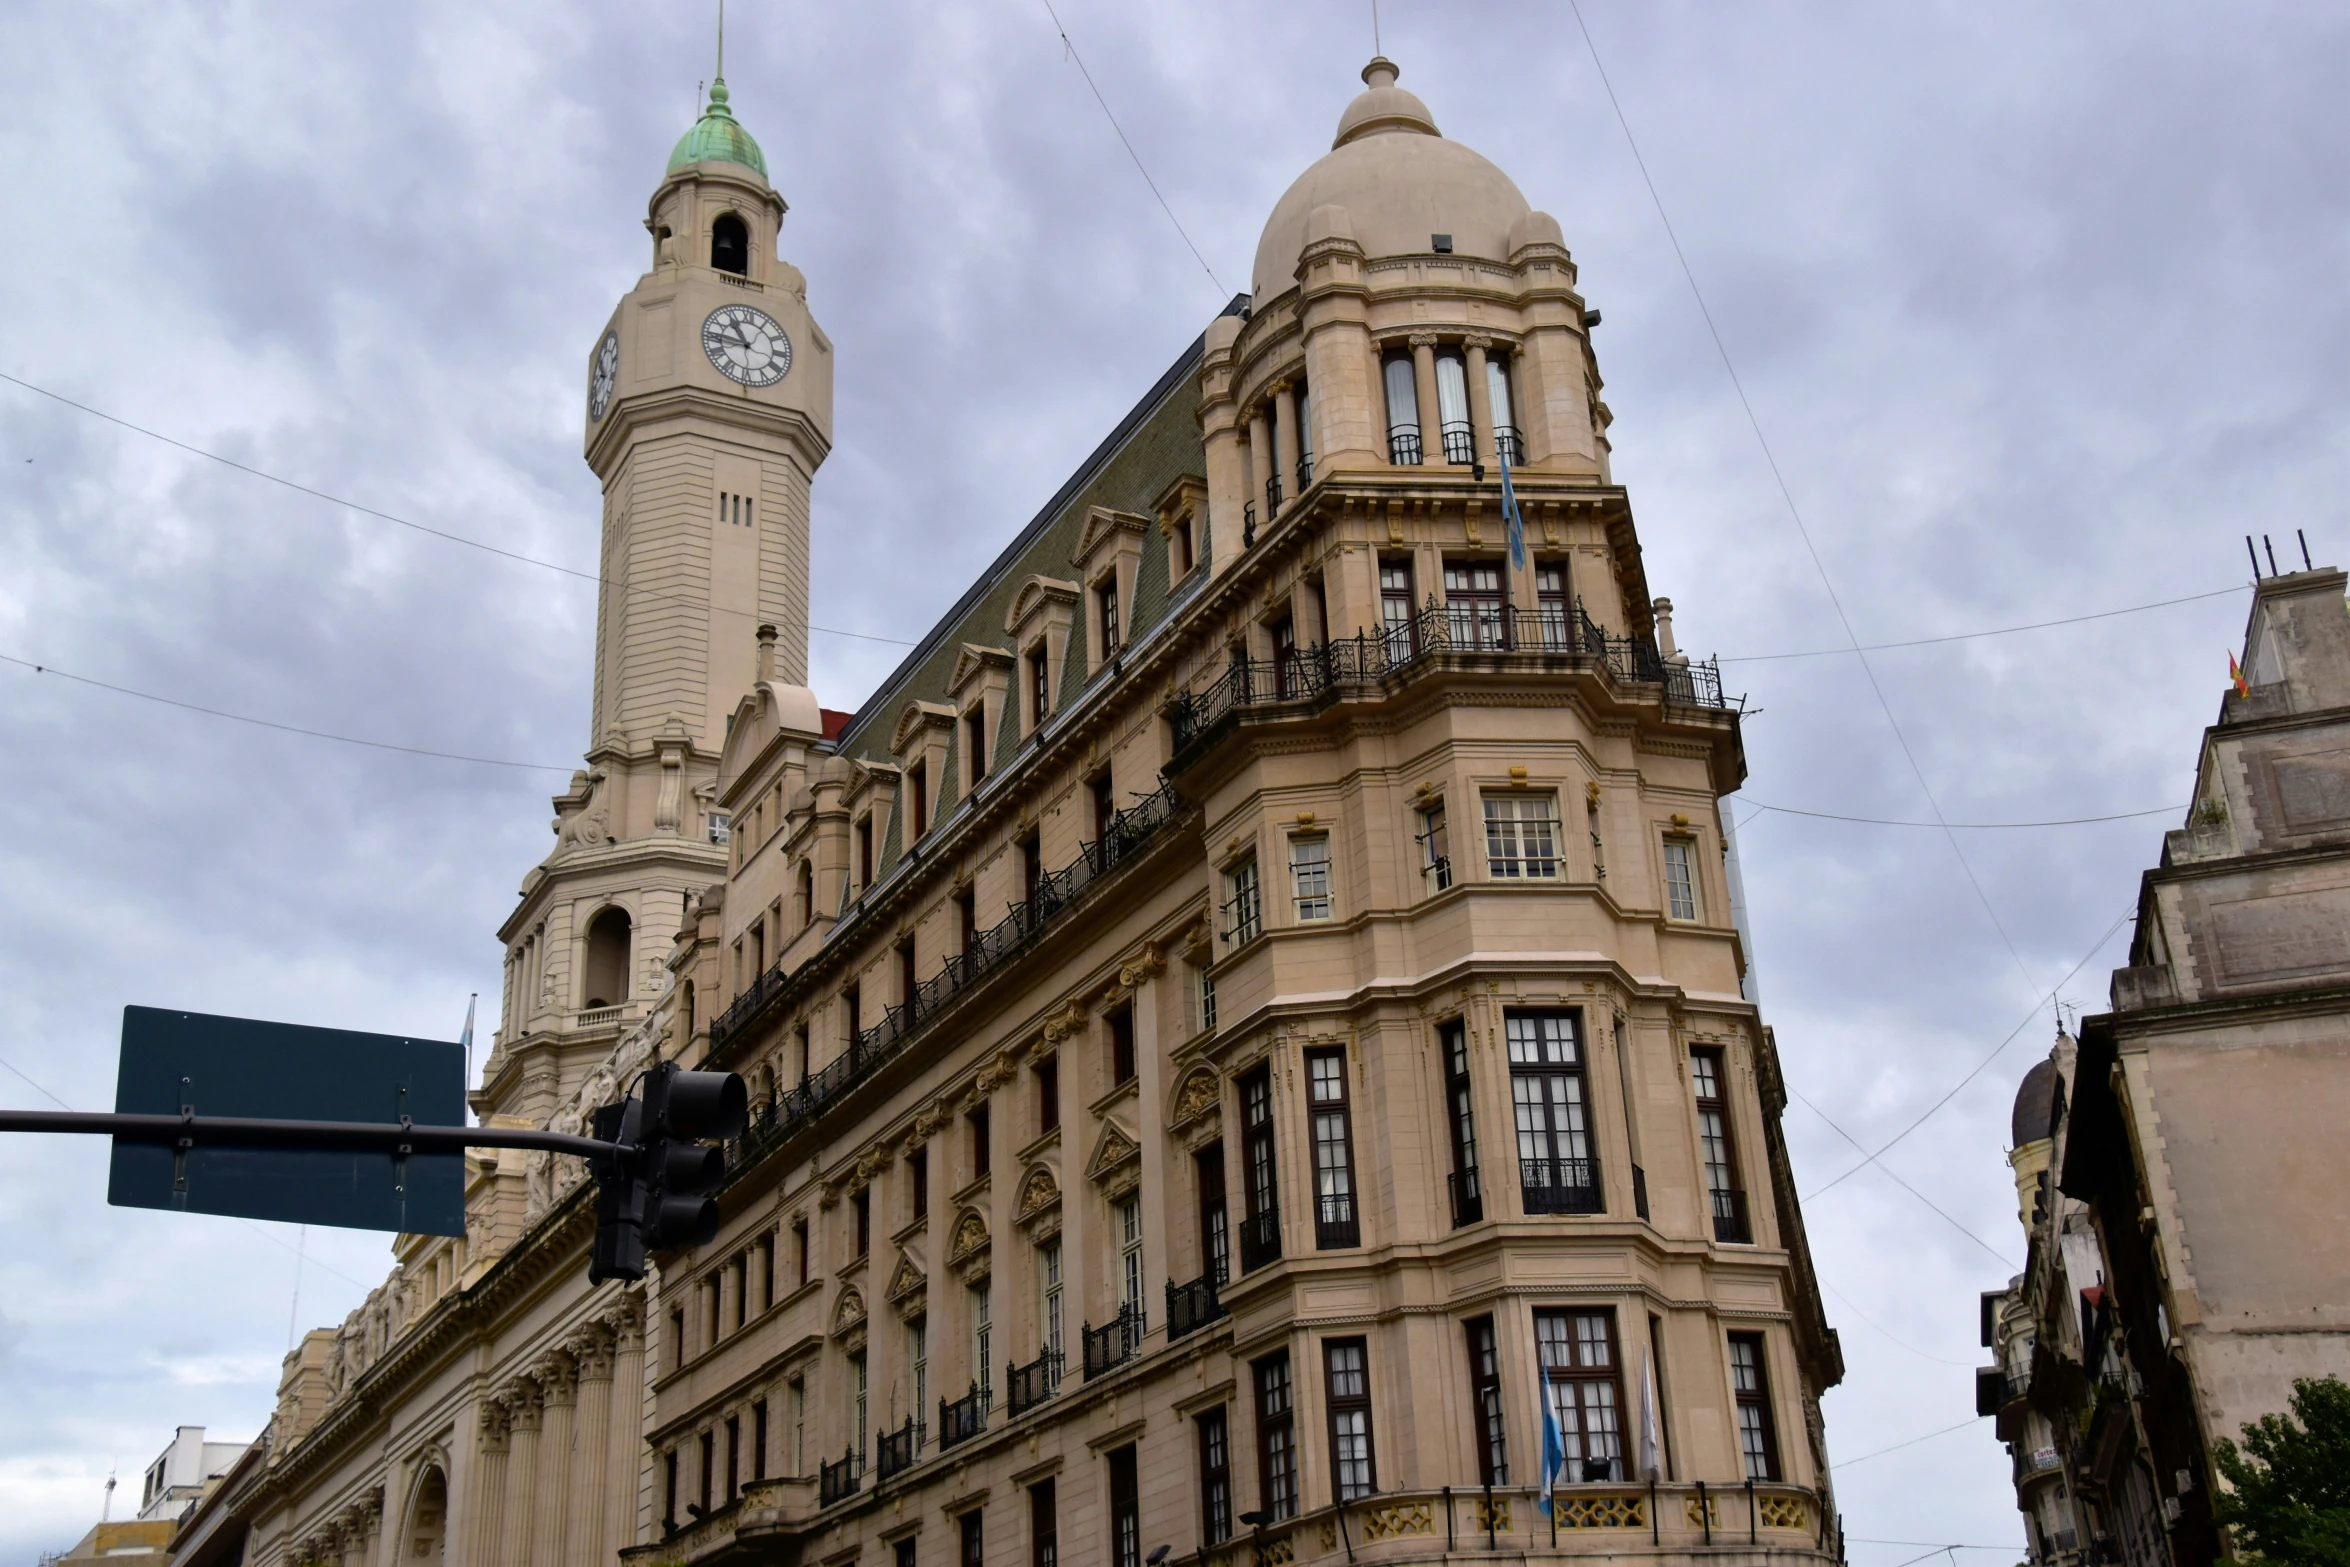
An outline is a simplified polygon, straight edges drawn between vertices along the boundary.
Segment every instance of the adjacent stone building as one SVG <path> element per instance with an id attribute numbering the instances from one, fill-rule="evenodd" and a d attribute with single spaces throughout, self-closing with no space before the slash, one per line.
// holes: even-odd
<path id="1" fill-rule="evenodd" d="M 2130 965 L 2113 973 L 2111 1013 L 2089 1018 L 2027 1077 L 2016 1103 L 2014 1164 L 2030 1248 L 2026 1274 L 1984 1302 L 1985 1343 L 1999 1348 L 1999 1365 L 1980 1374 L 1978 1402 L 2009 1446 L 2037 1562 L 2120 1561 L 2131 1567 L 2194 1567 L 2221 1554 L 2211 1515 L 2211 1443 L 2288 1406 L 2293 1379 L 2350 1371 L 2350 1158 L 2340 1129 L 2350 1117 L 2350 614 L 2342 571 L 2307 570 L 2258 582 L 2242 659 L 2246 690 L 2230 693 L 2204 740 L 2187 826 L 2166 835 L 2161 864 L 2144 874 Z"/>
<path id="2" fill-rule="evenodd" d="M 652 263 L 590 356 L 586 453 L 605 483 L 604 574 L 590 765 L 557 802 L 556 843 L 505 925 L 508 992 L 478 1109 L 572 1129 L 658 1057 L 743 1073 L 757 1112 L 731 1156 L 721 1235 L 633 1286 L 585 1284 L 592 1201 L 572 1162 L 505 1154 L 475 1160 L 465 1240 L 403 1240 L 401 1270 L 352 1322 L 292 1355 L 267 1455 L 227 1500 L 255 1562 L 1034 1563 L 1436 1561 L 1453 1549 L 1568 1556 L 1837 1558 L 1819 1395 L 1839 1380 L 1778 1125 L 1785 1096 L 1772 1037 L 1748 997 L 1721 799 L 1744 779 L 1739 717 L 1712 668 L 1678 653 L 1610 459 L 1589 311 L 1559 227 L 1373 60 L 1324 157 L 1274 207 L 1252 278 L 855 714 L 827 713 L 805 684 L 807 494 L 829 444 L 830 350 L 777 243 L 784 207 L 719 83 L 651 203 Z M 1537 1510 L 1546 1407 L 1567 1449 L 1554 1512 Z M 1523 517 L 1524 559 L 1512 561 L 1503 464 Z"/>

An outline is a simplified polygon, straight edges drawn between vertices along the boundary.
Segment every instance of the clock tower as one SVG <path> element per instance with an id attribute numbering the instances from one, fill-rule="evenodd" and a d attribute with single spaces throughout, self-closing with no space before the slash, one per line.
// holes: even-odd
<path id="1" fill-rule="evenodd" d="M 804 277 L 777 252 L 786 204 L 770 183 L 760 147 L 733 115 L 721 68 L 702 115 L 678 143 L 649 205 L 650 264 L 588 350 L 583 452 L 603 487 L 596 658 L 587 763 L 556 802 L 555 850 L 523 880 L 520 903 L 501 930 L 508 956 L 500 1034 L 475 1101 L 479 1109 L 543 1121 L 659 993 L 666 955 L 690 897 L 727 874 L 727 832 L 713 805 L 713 783 L 728 716 L 755 680 L 806 683 L 811 480 L 831 446 L 832 347 L 807 311 Z"/>

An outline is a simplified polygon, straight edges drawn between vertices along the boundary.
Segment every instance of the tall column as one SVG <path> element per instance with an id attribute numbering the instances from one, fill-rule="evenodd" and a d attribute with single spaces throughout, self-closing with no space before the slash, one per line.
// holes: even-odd
<path id="1" fill-rule="evenodd" d="M 1276 462 L 1268 417 L 1270 409 L 1268 403 L 1252 410 L 1249 419 L 1249 504 L 1254 510 L 1260 529 L 1273 521 L 1268 513 L 1266 482 Z"/>
<path id="2" fill-rule="evenodd" d="M 1491 465 L 1497 463 L 1488 371 L 1488 353 L 1492 339 L 1483 335 L 1469 335 L 1464 340 L 1472 436 L 1472 454 L 1475 462 Z"/>
<path id="3" fill-rule="evenodd" d="M 1285 499 L 1293 500 L 1304 486 L 1297 481 L 1301 450 L 1299 418 L 1300 406 L 1295 381 L 1285 381 L 1275 389 L 1273 401 L 1276 412 L 1275 455 Z"/>
<path id="4" fill-rule="evenodd" d="M 637 1543 L 639 1461 L 642 1447 L 642 1400 L 644 1384 L 644 1297 L 640 1292 L 625 1293 L 616 1309 L 602 1320 L 613 1334 L 613 1364 L 607 1441 L 604 1540 L 607 1555 Z"/>
<path id="5" fill-rule="evenodd" d="M 541 1436 L 541 1405 L 538 1387 L 529 1380 L 517 1380 L 504 1395 L 510 1411 L 510 1435 L 502 1502 L 500 1544 L 494 1560 L 498 1567 L 523 1567 L 532 1560 L 533 1505 Z"/>
<path id="6" fill-rule="evenodd" d="M 530 1554 L 531 1567 L 567 1567 L 565 1536 L 573 1463 L 572 1439 L 575 1413 L 576 1371 L 568 1355 L 556 1353 L 534 1368 L 541 1387 L 543 1413 L 538 1456 L 538 1482 L 533 1503 Z"/>
<path id="7" fill-rule="evenodd" d="M 1393 453 L 1391 438 L 1395 410 L 1388 404 L 1385 371 L 1385 356 L 1382 344 L 1378 340 L 1367 338 L 1366 345 L 1370 384 L 1369 404 L 1372 411 L 1373 445 L 1379 462 L 1393 464 Z"/>
<path id="8" fill-rule="evenodd" d="M 1435 348 L 1438 341 L 1434 334 L 1414 333 L 1407 340 L 1412 351 L 1424 464 L 1440 465 L 1444 462 L 1435 368 Z"/>
<path id="9" fill-rule="evenodd" d="M 612 1334 L 602 1323 L 592 1323 L 568 1345 L 578 1371 L 578 1398 L 570 1496 L 586 1499 L 584 1504 L 570 1510 L 570 1561 L 579 1564 L 603 1564 L 612 1552 L 607 1542 L 607 1511 L 603 1499 L 615 1486 L 634 1491 L 634 1475 L 620 1476 L 612 1471 L 610 1433 L 614 1362 Z"/>
<path id="10" fill-rule="evenodd" d="M 470 1510 L 459 1567 L 487 1567 L 500 1559 L 501 1530 L 509 1441 L 509 1407 L 500 1397 L 486 1397 L 478 1407 L 478 1430 Z"/>

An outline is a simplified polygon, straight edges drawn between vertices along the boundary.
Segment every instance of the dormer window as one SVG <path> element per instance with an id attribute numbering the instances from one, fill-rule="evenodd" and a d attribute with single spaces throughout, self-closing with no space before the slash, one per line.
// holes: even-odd
<path id="1" fill-rule="evenodd" d="M 1102 654 L 1106 658 L 1116 653 L 1121 645 L 1120 610 L 1116 577 L 1113 573 L 1096 590 L 1096 597 L 1101 638 Z"/>
<path id="2" fill-rule="evenodd" d="M 715 269 L 741 276 L 748 275 L 750 243 L 748 227 L 740 216 L 727 212 L 717 219 L 712 228 L 710 265 Z"/>
<path id="3" fill-rule="evenodd" d="M 1039 642 L 1032 646 L 1025 658 L 1029 677 L 1031 731 L 1041 728 L 1050 715 L 1049 666 L 1045 643 Z"/>

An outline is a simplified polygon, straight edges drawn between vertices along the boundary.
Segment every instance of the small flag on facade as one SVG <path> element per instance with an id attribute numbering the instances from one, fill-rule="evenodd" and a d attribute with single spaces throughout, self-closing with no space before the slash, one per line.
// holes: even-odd
<path id="1" fill-rule="evenodd" d="M 465 1087 L 468 1093 L 473 1086 L 473 1074 L 472 1065 L 475 1011 L 479 993 L 469 995 L 468 1007 L 460 1041 L 464 1052 L 465 1078 Z"/>
<path id="2" fill-rule="evenodd" d="M 1503 512 L 1506 524 L 1509 549 L 1513 569 L 1523 571 L 1528 565 L 1522 516 L 1514 491 L 1509 462 L 1509 441 L 1505 438 L 1497 442 L 1497 454 L 1500 464 Z"/>
<path id="3" fill-rule="evenodd" d="M 1538 1363 L 1537 1405 L 1542 1417 L 1542 1447 L 1540 1471 L 1541 1491 L 1537 1506 L 1546 1517 L 1553 1511 L 1552 1493 L 1560 1482 L 1566 1466 L 1566 1456 L 1564 1438 L 1553 1401 L 1550 1379 Z"/>
<path id="4" fill-rule="evenodd" d="M 2230 681 L 2236 694 L 2240 696 L 2248 696 L 2249 690 L 2248 681 L 2234 654 L 2230 652 L 2228 656 Z"/>

